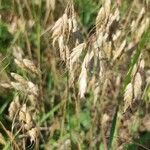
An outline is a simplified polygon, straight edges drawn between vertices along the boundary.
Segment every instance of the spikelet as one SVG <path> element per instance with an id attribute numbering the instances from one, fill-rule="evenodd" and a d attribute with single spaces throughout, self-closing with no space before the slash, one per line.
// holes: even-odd
<path id="1" fill-rule="evenodd" d="M 149 18 L 144 19 L 141 23 L 141 25 L 139 29 L 138 28 L 138 33 L 137 31 L 135 37 L 137 42 L 138 41 L 140 40 L 142 35 L 143 35 L 144 31 L 146 31 L 149 26 Z"/>
<path id="2" fill-rule="evenodd" d="M 20 108 L 19 96 L 17 95 L 16 95 L 10 105 L 8 110 L 9 112 L 9 116 L 12 120 L 13 119 L 17 112 Z"/>
<path id="3" fill-rule="evenodd" d="M 12 88 L 11 84 L 9 83 L 0 83 L 0 86 L 4 88 Z"/>
<path id="4" fill-rule="evenodd" d="M 15 89 L 22 92 L 26 94 L 32 94 L 36 96 L 38 96 L 39 92 L 38 94 L 38 86 L 33 83 L 30 81 L 26 81 L 25 83 L 17 82 L 11 82 L 11 86 Z"/>
<path id="5" fill-rule="evenodd" d="M 70 55 L 70 70 L 72 70 L 73 66 L 73 65 L 77 60 L 81 54 L 83 49 L 85 48 L 86 44 L 84 43 L 82 43 L 80 44 L 74 48 L 72 49 L 72 53 Z"/>
<path id="6" fill-rule="evenodd" d="M 145 9 L 144 6 L 141 10 L 141 12 L 140 12 L 136 21 L 134 20 L 131 24 L 131 31 L 134 32 L 136 31 L 139 24 L 145 13 Z"/>
<path id="7" fill-rule="evenodd" d="M 102 119 L 102 126 L 106 125 L 107 122 L 110 118 L 108 114 L 103 114 Z"/>
<path id="8" fill-rule="evenodd" d="M 25 92 L 26 94 L 26 88 L 22 83 L 18 82 L 11 82 L 11 86 L 15 89 L 19 91 Z"/>
<path id="9" fill-rule="evenodd" d="M 54 46 L 55 42 L 59 37 L 60 36 L 64 34 L 67 28 L 67 26 L 68 18 L 66 13 L 64 13 L 62 17 L 58 19 L 52 29 L 52 33 L 53 31 L 52 36 L 53 40 L 53 44 Z"/>
<path id="10" fill-rule="evenodd" d="M 104 5 L 105 15 L 106 13 L 105 17 L 106 16 L 107 19 L 110 13 L 111 1 L 112 0 L 105 0 Z"/>
<path id="11" fill-rule="evenodd" d="M 126 86 L 124 96 L 124 104 L 125 102 L 124 107 L 124 113 L 126 111 L 129 106 L 131 106 L 133 98 L 133 87 L 132 83 L 130 83 Z"/>
<path id="12" fill-rule="evenodd" d="M 134 83 L 134 99 L 136 99 L 140 97 L 141 95 L 141 91 L 142 93 L 141 89 L 142 85 L 142 78 L 139 72 L 137 72 L 135 76 Z"/>
<path id="13" fill-rule="evenodd" d="M 114 61 L 119 58 L 122 54 L 126 45 L 126 40 L 124 40 L 117 51 L 116 51 L 114 55 L 113 60 Z"/>
<path id="14" fill-rule="evenodd" d="M 79 77 L 79 92 L 80 98 L 84 98 L 85 93 L 87 88 L 87 69 L 89 61 L 91 60 L 94 55 L 93 51 L 89 53 L 87 53 L 85 57 L 82 65 L 82 69 Z"/>
<path id="15" fill-rule="evenodd" d="M 19 115 L 19 121 L 23 121 L 26 122 L 26 114 L 27 108 L 26 104 L 23 104 L 23 105 L 20 110 Z"/>
<path id="16" fill-rule="evenodd" d="M 28 131 L 28 134 L 30 138 L 31 143 L 35 142 L 33 143 L 35 143 L 39 135 L 39 132 L 37 128 L 35 127 L 36 128 L 32 128 L 32 129 Z"/>
<path id="17" fill-rule="evenodd" d="M 15 64 L 22 69 L 26 69 L 25 68 L 24 64 L 22 60 L 14 59 Z"/>
<path id="18" fill-rule="evenodd" d="M 78 24 L 76 18 L 76 16 L 74 14 L 72 17 L 72 30 L 71 28 L 72 32 L 74 32 L 78 31 Z"/>
<path id="19" fill-rule="evenodd" d="M 14 46 L 13 49 L 13 55 L 17 60 L 21 61 L 24 55 L 23 50 L 18 46 Z"/>
<path id="20" fill-rule="evenodd" d="M 39 72 L 37 68 L 34 64 L 33 61 L 32 61 L 28 59 L 23 59 L 23 63 L 25 67 L 33 72 L 38 74 L 38 72 Z"/>
<path id="21" fill-rule="evenodd" d="M 99 34 L 99 32 L 100 32 L 102 27 L 102 23 L 103 23 L 105 19 L 106 21 L 105 14 L 104 7 L 100 7 L 102 8 L 100 9 L 96 18 L 96 33 Z"/>
<path id="22" fill-rule="evenodd" d="M 145 62 L 144 59 L 141 59 L 139 64 L 139 68 L 142 70 L 143 70 L 145 66 Z"/>
<path id="23" fill-rule="evenodd" d="M 30 81 L 27 82 L 28 87 L 27 91 L 30 93 L 36 95 L 34 96 L 38 96 L 39 92 L 38 94 L 39 91 L 38 86 L 33 83 Z"/>
<path id="24" fill-rule="evenodd" d="M 25 119 L 26 117 L 25 122 L 27 124 L 24 124 L 24 127 L 27 131 L 31 129 L 33 125 L 31 114 L 28 112 L 25 113 Z"/>
<path id="25" fill-rule="evenodd" d="M 60 58 L 65 61 L 65 57 L 66 59 L 65 55 L 65 51 L 64 38 L 62 34 L 58 39 L 58 43 L 59 47 Z"/>
<path id="26" fill-rule="evenodd" d="M 79 78 L 79 92 L 80 98 L 84 98 L 85 93 L 87 88 L 87 72 L 85 68 L 83 71 L 82 69 L 82 71 Z"/>
<path id="27" fill-rule="evenodd" d="M 26 80 L 20 75 L 12 72 L 11 75 L 14 79 L 23 84 L 27 83 L 26 82 Z"/>

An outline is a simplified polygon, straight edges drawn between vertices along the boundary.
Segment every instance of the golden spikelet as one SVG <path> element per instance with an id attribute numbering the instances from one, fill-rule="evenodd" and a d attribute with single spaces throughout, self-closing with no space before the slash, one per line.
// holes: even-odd
<path id="1" fill-rule="evenodd" d="M 130 83 L 126 86 L 124 96 L 124 113 L 126 111 L 129 106 L 131 106 L 133 98 L 133 87 L 132 83 Z"/>

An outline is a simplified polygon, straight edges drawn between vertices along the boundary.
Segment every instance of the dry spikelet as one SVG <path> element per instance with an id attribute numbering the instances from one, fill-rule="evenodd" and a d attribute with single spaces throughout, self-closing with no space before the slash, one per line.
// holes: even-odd
<path id="1" fill-rule="evenodd" d="M 23 55 L 24 55 L 23 51 L 19 46 L 15 46 L 14 48 L 13 46 L 13 56 L 18 60 L 22 61 Z"/>
<path id="2" fill-rule="evenodd" d="M 31 103 L 32 106 L 36 107 L 36 99 L 37 99 L 35 95 L 31 94 L 28 94 L 28 98 Z"/>
<path id="3" fill-rule="evenodd" d="M 65 49 L 65 53 L 66 61 L 66 65 L 69 69 L 69 63 L 70 51 L 68 46 L 66 44 Z"/>
<path id="4" fill-rule="evenodd" d="M 103 126 L 106 125 L 107 122 L 110 118 L 108 114 L 103 114 L 102 119 L 102 124 Z"/>
<path id="5" fill-rule="evenodd" d="M 14 59 L 15 64 L 22 69 L 26 68 L 25 67 L 23 63 L 23 61 L 16 59 Z"/>
<path id="6" fill-rule="evenodd" d="M 26 112 L 26 123 L 29 124 L 32 120 L 31 116 L 29 112 Z"/>
<path id="7" fill-rule="evenodd" d="M 11 84 L 7 83 L 0 83 L 0 86 L 4 88 L 11 88 L 12 87 Z"/>
<path id="8" fill-rule="evenodd" d="M 69 34 L 71 32 L 73 27 L 72 18 L 68 18 L 68 26 Z"/>
<path id="9" fill-rule="evenodd" d="M 139 24 L 145 13 L 145 9 L 144 6 L 141 10 L 141 12 L 140 12 L 136 21 L 134 20 L 131 24 L 131 31 L 134 32 L 136 31 Z"/>
<path id="10" fill-rule="evenodd" d="M 28 59 L 23 59 L 23 63 L 25 67 L 35 73 L 38 73 L 39 72 L 37 68 L 34 64 L 33 61 L 32 61 Z"/>
<path id="11" fill-rule="evenodd" d="M 133 87 L 132 83 L 130 83 L 126 86 L 124 96 L 124 113 L 126 111 L 129 106 L 131 106 L 133 97 Z"/>
<path id="12" fill-rule="evenodd" d="M 12 120 L 13 119 L 15 115 L 20 108 L 19 96 L 17 95 L 16 95 L 10 105 L 8 110 L 9 114 L 9 116 Z"/>
<path id="13" fill-rule="evenodd" d="M 96 18 L 96 33 L 99 34 L 102 24 L 106 18 L 105 19 L 105 14 L 104 7 L 100 7 L 102 8 L 100 9 Z"/>
<path id="14" fill-rule="evenodd" d="M 83 71 L 82 69 L 82 71 L 79 78 L 79 92 L 80 98 L 84 98 L 85 93 L 87 88 L 87 72 L 85 68 Z"/>
<path id="15" fill-rule="evenodd" d="M 135 76 L 134 83 L 134 99 L 136 99 L 140 97 L 141 95 L 142 79 L 142 78 L 139 72 L 137 72 Z"/>
<path id="16" fill-rule="evenodd" d="M 60 58 L 65 61 L 65 50 L 64 39 L 62 38 L 64 38 L 62 34 L 58 39 L 58 43 L 59 47 Z"/>
<path id="17" fill-rule="evenodd" d="M 26 117 L 25 115 L 26 119 L 25 121 L 26 123 L 24 126 L 24 127 L 26 130 L 30 130 L 31 129 L 33 125 L 32 118 L 29 112 L 27 112 L 25 113 Z"/>
<path id="18" fill-rule="evenodd" d="M 124 40 L 117 51 L 116 51 L 114 55 L 113 60 L 114 61 L 119 58 L 122 54 L 126 45 L 126 40 Z"/>
<path id="19" fill-rule="evenodd" d="M 110 40 L 109 42 L 105 43 L 107 42 L 104 42 L 103 47 L 104 52 L 105 52 L 107 58 L 110 59 L 112 54 L 112 42 Z"/>
<path id="20" fill-rule="evenodd" d="M 72 17 L 72 25 L 73 29 L 72 27 L 72 32 L 74 32 L 78 31 L 78 24 L 76 18 L 76 16 L 74 14 Z"/>
<path id="21" fill-rule="evenodd" d="M 74 48 L 73 47 L 72 52 L 70 56 L 70 70 L 72 70 L 73 66 L 73 65 L 77 60 L 81 54 L 83 49 L 85 48 L 86 44 L 84 43 L 82 43 L 80 44 Z"/>
<path id="22" fill-rule="evenodd" d="M 139 68 L 143 70 L 145 66 L 145 63 L 144 59 L 141 59 L 139 66 Z"/>
<path id="23" fill-rule="evenodd" d="M 11 82 L 11 86 L 15 89 L 19 91 L 26 92 L 26 88 L 22 83 L 18 82 Z"/>
<path id="24" fill-rule="evenodd" d="M 135 73 L 136 75 L 137 69 L 138 69 L 137 64 L 135 64 L 132 70 L 132 74 L 131 75 L 134 79 Z"/>
<path id="25" fill-rule="evenodd" d="M 111 0 L 105 0 L 104 4 L 104 8 L 106 16 L 107 19 L 110 13 Z"/>
<path id="26" fill-rule="evenodd" d="M 95 49 L 100 48 L 103 42 L 104 38 L 103 37 L 103 33 L 101 31 L 98 35 L 98 36 L 97 40 L 93 43 L 93 48 Z"/>
<path id="27" fill-rule="evenodd" d="M 144 31 L 146 31 L 149 26 L 149 18 L 144 19 L 141 23 L 141 25 L 139 29 L 138 28 L 138 33 L 137 31 L 135 37 L 137 42 L 140 40 L 142 35 L 143 35 Z"/>
<path id="28" fill-rule="evenodd" d="M 38 86 L 33 83 L 30 81 L 27 82 L 28 87 L 27 91 L 30 93 L 35 95 L 38 96 L 38 92 L 39 92 Z"/>
<path id="29" fill-rule="evenodd" d="M 20 75 L 12 72 L 11 75 L 14 79 L 23 84 L 25 84 L 27 81 Z"/>
<path id="30" fill-rule="evenodd" d="M 36 141 L 36 140 L 38 136 L 38 130 L 35 126 L 35 128 L 33 128 L 27 132 L 29 133 L 28 134 L 30 138 L 31 143 Z"/>
<path id="31" fill-rule="evenodd" d="M 86 92 L 87 84 L 87 67 L 89 62 L 92 58 L 94 55 L 93 51 L 89 52 L 91 53 L 88 52 L 85 57 L 82 65 L 82 69 L 79 77 L 79 92 L 80 98 L 84 98 L 85 92 Z"/>
<path id="32" fill-rule="evenodd" d="M 64 13 L 62 17 L 58 19 L 52 29 L 52 33 L 53 31 L 52 36 L 53 40 L 53 44 L 54 46 L 55 42 L 59 37 L 59 36 L 64 34 L 67 28 L 67 26 L 68 18 L 66 13 Z"/>
<path id="33" fill-rule="evenodd" d="M 20 110 L 19 113 L 19 121 L 23 121 L 26 122 L 26 110 L 27 112 L 26 104 L 23 104 L 23 105 Z"/>
<path id="34" fill-rule="evenodd" d="M 113 39 L 113 41 L 116 41 L 120 36 L 122 32 L 120 31 L 122 30 L 117 30 L 115 34 L 112 35 Z"/>

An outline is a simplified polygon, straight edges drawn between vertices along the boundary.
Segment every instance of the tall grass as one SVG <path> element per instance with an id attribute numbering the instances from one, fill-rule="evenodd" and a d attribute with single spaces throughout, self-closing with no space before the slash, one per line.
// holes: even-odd
<path id="1" fill-rule="evenodd" d="M 118 1 L 104 0 L 100 1 L 94 0 L 37 0 L 33 1 L 25 0 L 14 0 L 10 1 L 6 0 L 1 0 L 0 5 L 0 100 L 0 148 L 5 150 L 10 149 L 24 150 L 28 149 L 65 150 L 87 150 L 96 150 L 149 149 L 150 131 L 149 122 L 150 124 L 149 109 L 150 90 L 149 85 L 150 81 L 149 68 L 150 57 L 149 52 L 150 47 L 149 12 L 150 3 L 146 0 L 142 1 L 139 0 L 127 1 L 116 0 Z"/>

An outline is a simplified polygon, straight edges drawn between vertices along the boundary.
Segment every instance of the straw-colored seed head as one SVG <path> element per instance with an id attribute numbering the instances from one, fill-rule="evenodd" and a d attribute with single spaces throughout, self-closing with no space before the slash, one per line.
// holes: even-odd
<path id="1" fill-rule="evenodd" d="M 128 107 L 131 106 L 133 97 L 133 87 L 132 83 L 130 83 L 126 86 L 124 96 L 124 104 L 125 102 L 124 107 L 124 113 Z"/>
<path id="2" fill-rule="evenodd" d="M 35 128 L 32 128 L 32 129 L 28 131 L 28 135 L 30 136 L 30 140 L 31 142 L 35 142 L 38 136 L 38 130 L 35 126 Z"/>
<path id="3" fill-rule="evenodd" d="M 9 116 L 12 120 L 13 119 L 15 115 L 18 111 L 20 108 L 19 96 L 17 96 L 19 95 L 15 96 L 13 100 L 10 104 L 8 111 L 9 111 Z"/>
<path id="4" fill-rule="evenodd" d="M 11 84 L 7 83 L 0 83 L 0 86 L 4 88 L 11 88 L 12 87 Z"/>
<path id="5" fill-rule="evenodd" d="M 126 45 L 126 40 L 124 40 L 117 51 L 115 52 L 113 60 L 115 61 L 116 59 L 120 57 L 123 52 Z"/>
<path id="6" fill-rule="evenodd" d="M 38 69 L 37 68 L 34 64 L 33 61 L 32 61 L 28 59 L 23 59 L 24 66 L 28 69 L 35 73 L 38 73 Z"/>
<path id="7" fill-rule="evenodd" d="M 104 5 L 104 6 L 106 17 L 108 17 L 110 13 L 111 0 L 105 0 Z"/>
<path id="8" fill-rule="evenodd" d="M 39 95 L 38 91 L 39 92 L 38 86 L 34 84 L 30 81 L 27 82 L 28 88 L 27 90 L 29 91 L 27 92 L 33 94 L 37 96 Z"/>
<path id="9" fill-rule="evenodd" d="M 141 93 L 142 82 L 142 78 L 139 72 L 137 72 L 135 76 L 134 83 L 134 97 L 135 99 L 140 97 Z"/>
<path id="10" fill-rule="evenodd" d="M 81 72 L 79 79 L 79 92 L 80 98 L 84 98 L 85 92 L 86 92 L 87 84 L 87 73 L 86 68 L 85 70 Z"/>
<path id="11" fill-rule="evenodd" d="M 12 72 L 11 75 L 14 79 L 23 84 L 27 83 L 26 82 L 26 80 L 20 75 Z"/>
<path id="12" fill-rule="evenodd" d="M 26 122 L 27 124 L 31 122 L 32 120 L 31 116 L 29 112 L 26 112 Z"/>
<path id="13" fill-rule="evenodd" d="M 14 59 L 15 64 L 22 69 L 26 68 L 25 67 L 22 60 Z"/>
<path id="14" fill-rule="evenodd" d="M 73 65 L 77 60 L 82 52 L 83 48 L 84 49 L 86 45 L 85 43 L 82 43 L 80 44 L 74 48 L 73 48 L 72 52 L 70 56 L 70 70 L 72 70 L 73 66 Z"/>
<path id="15" fill-rule="evenodd" d="M 26 123 L 25 122 L 24 127 L 27 131 L 30 130 L 33 126 L 33 122 L 29 122 L 31 123 Z"/>
<path id="16" fill-rule="evenodd" d="M 102 117 L 102 125 L 104 126 L 110 118 L 109 115 L 105 113 Z"/>
<path id="17" fill-rule="evenodd" d="M 11 86 L 15 89 L 19 91 L 26 92 L 26 88 L 22 83 L 18 82 L 11 82 Z"/>
<path id="18" fill-rule="evenodd" d="M 13 55 L 15 58 L 16 59 L 20 61 L 22 61 L 23 55 L 24 55 L 23 51 L 19 46 L 15 46 L 14 48 L 13 46 Z"/>
<path id="19" fill-rule="evenodd" d="M 144 69 L 145 66 L 145 62 L 143 58 L 140 62 L 139 67 L 140 69 Z"/>
<path id="20" fill-rule="evenodd" d="M 24 121 L 25 123 L 26 119 L 26 115 L 25 112 L 21 111 L 19 113 L 19 121 Z"/>

